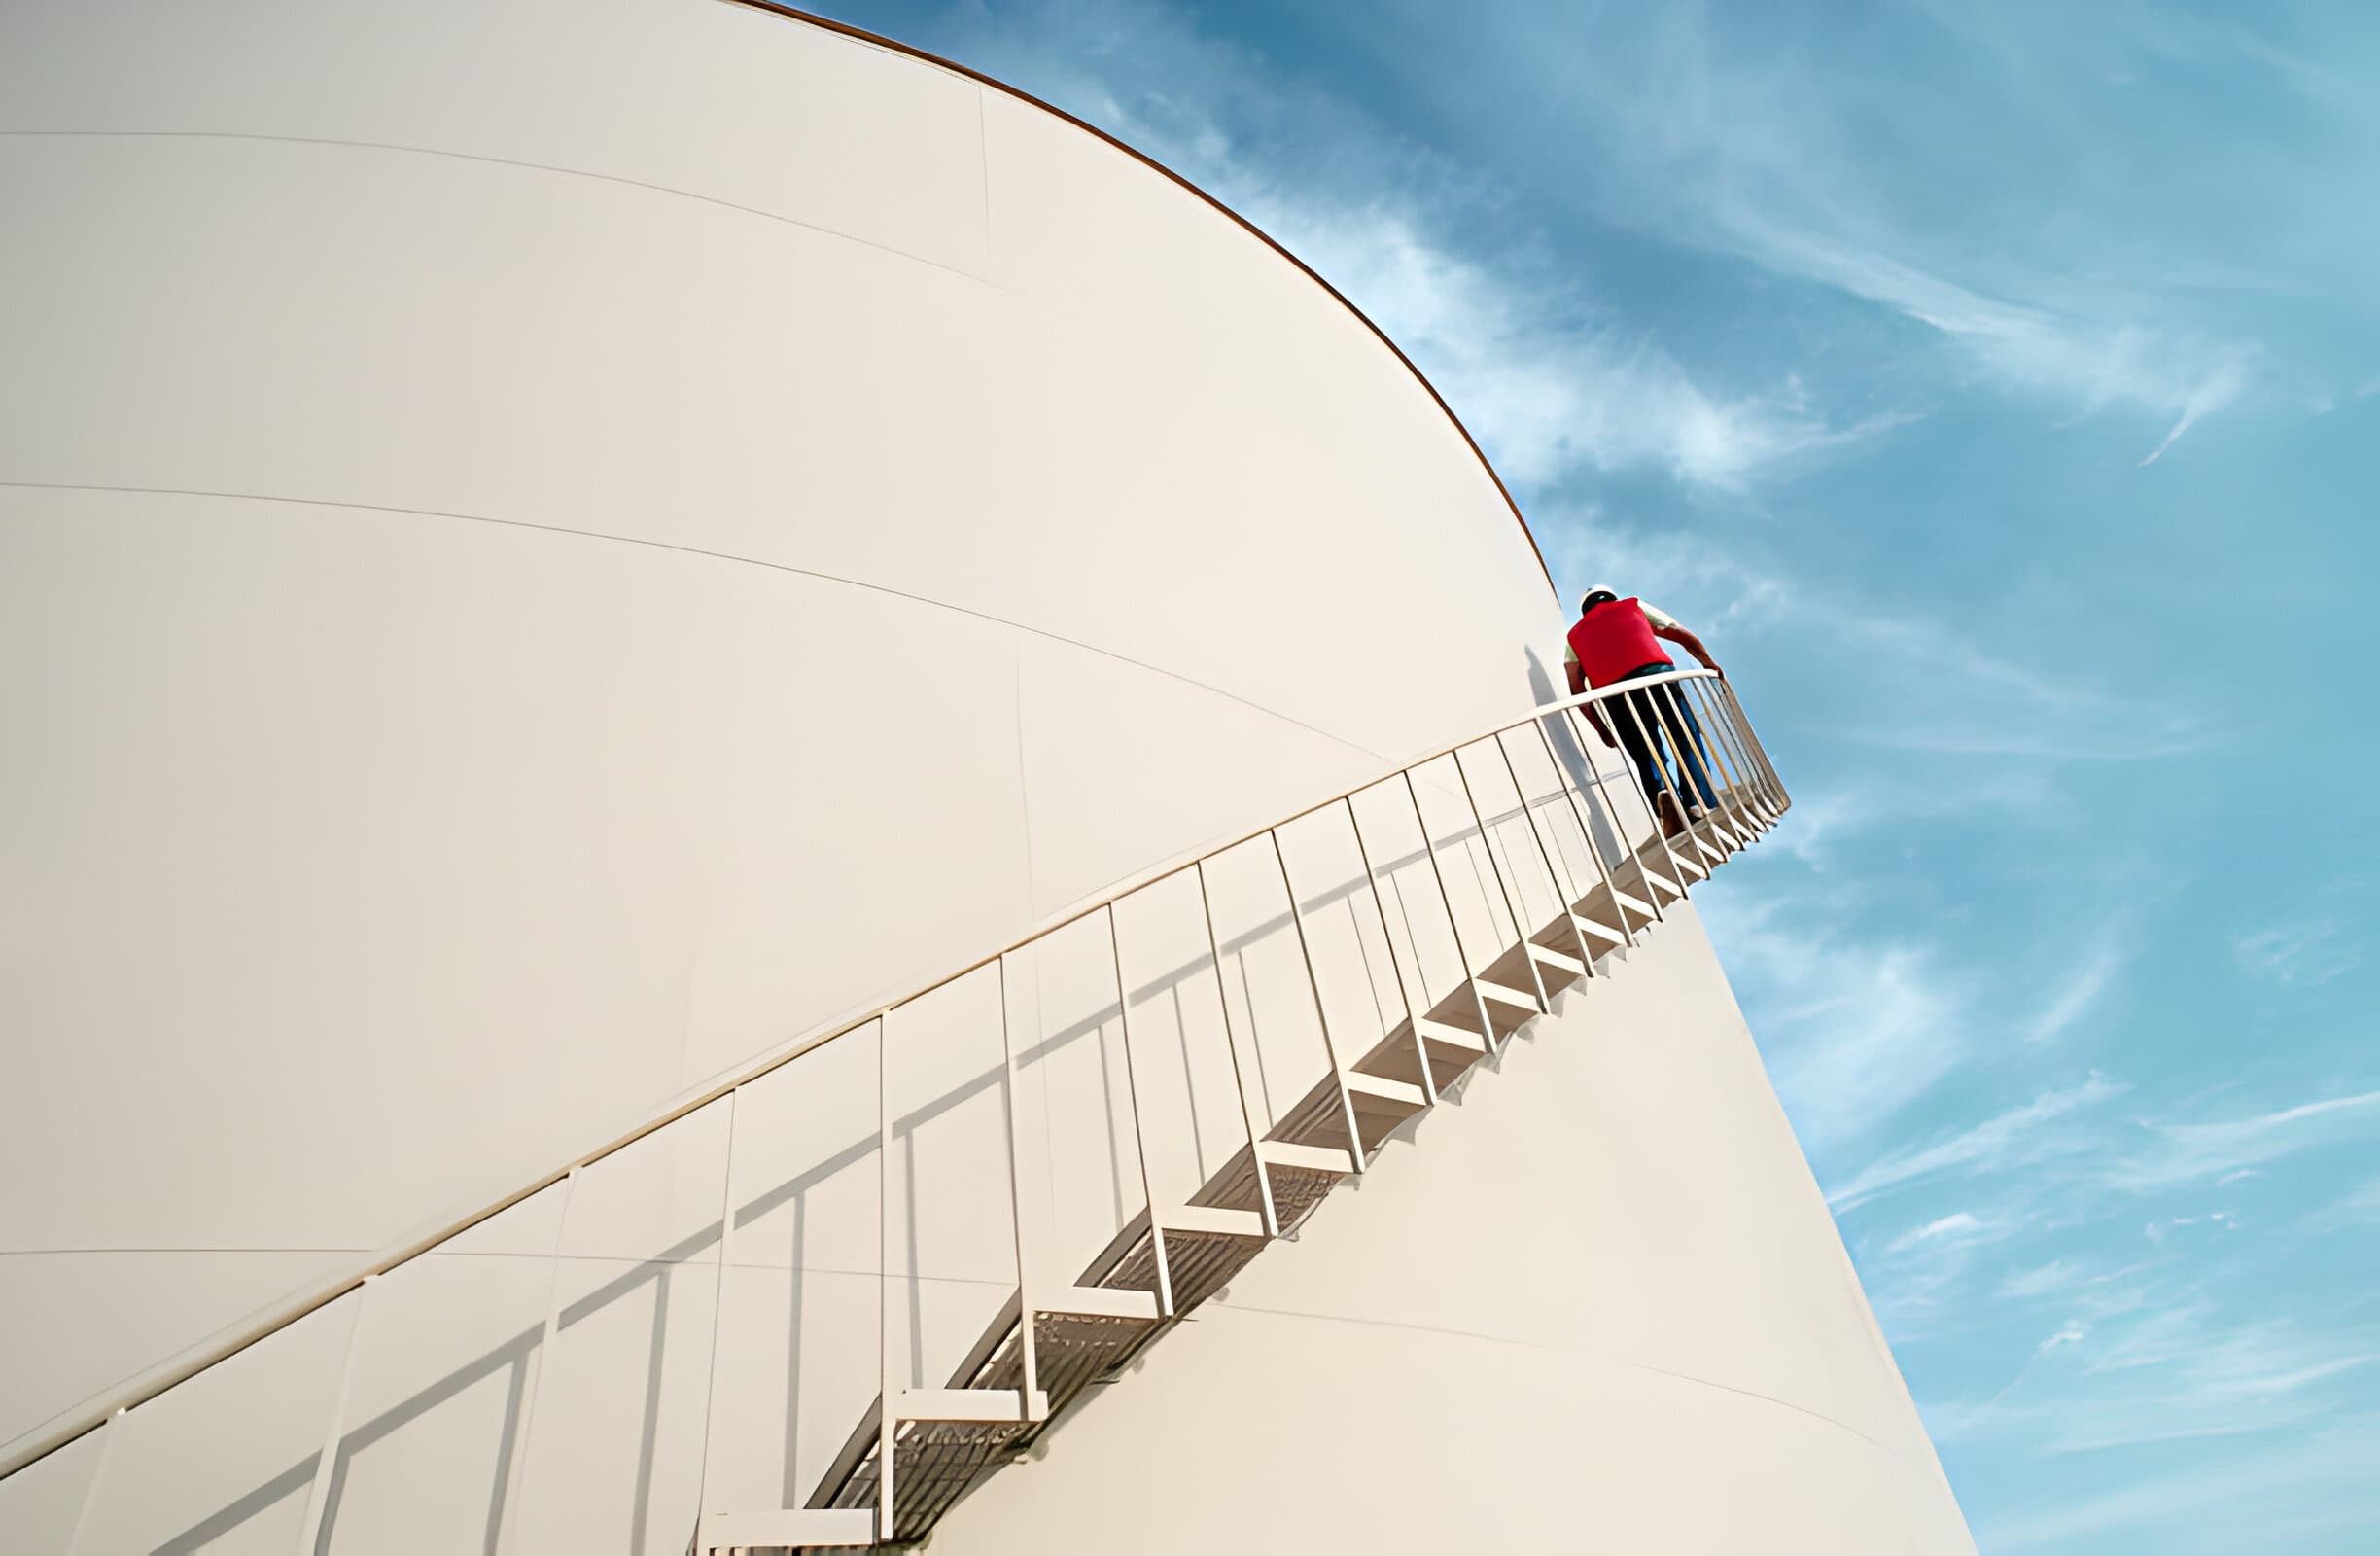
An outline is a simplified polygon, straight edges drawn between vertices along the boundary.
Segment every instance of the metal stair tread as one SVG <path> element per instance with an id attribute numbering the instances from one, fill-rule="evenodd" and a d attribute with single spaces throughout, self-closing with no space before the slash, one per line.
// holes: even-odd
<path id="1" fill-rule="evenodd" d="M 1034 1311 L 1039 1314 L 1072 1317 L 1135 1320 L 1154 1323 L 1160 1316 L 1156 1294 L 1151 1291 L 1119 1288 L 1068 1286 L 1053 1298 L 1035 1301 Z"/>
<path id="2" fill-rule="evenodd" d="M 1486 1054 L 1488 1050 L 1487 1041 L 1479 1033 L 1424 1017 L 1418 1021 L 1418 1029 L 1423 1041 L 1476 1054 Z"/>
<path id="3" fill-rule="evenodd" d="M 1160 1226 L 1169 1233 L 1228 1237 L 1262 1237 L 1266 1235 L 1262 1217 L 1257 1211 L 1196 1205 L 1170 1206 L 1157 1219 Z"/>
<path id="4" fill-rule="evenodd" d="M 1583 974 L 1586 970 L 1585 963 L 1568 952 L 1541 944 L 1533 940 L 1528 943 L 1529 955 L 1548 966 L 1569 972 L 1575 974 Z"/>
<path id="5" fill-rule="evenodd" d="M 1029 1397 L 1022 1390 L 993 1389 L 903 1389 L 893 1395 L 892 1418 L 900 1422 L 997 1423 L 1028 1423 L 1045 1419 L 1049 1410 L 1046 1393 L 1035 1389 Z"/>
<path id="6" fill-rule="evenodd" d="M 876 1545 L 877 1514 L 874 1508 L 802 1508 L 705 1513 L 700 1520 L 696 1547 L 701 1556 L 722 1551 L 778 1548 L 863 1548 Z"/>
<path id="7" fill-rule="evenodd" d="M 1265 1139 L 1256 1143 L 1256 1153 L 1270 1166 L 1345 1175 L 1352 1173 L 1354 1165 L 1348 1153 L 1337 1148 L 1282 1140 Z"/>
<path id="8" fill-rule="evenodd" d="M 1422 1088 L 1414 1083 L 1351 1070 L 1344 1073 L 1342 1079 L 1348 1091 L 1354 1096 L 1408 1107 L 1416 1111 L 1427 1106 L 1428 1099 Z"/>
<path id="9" fill-rule="evenodd" d="M 1483 998 L 1532 1014 L 1539 1013 L 1540 1008 L 1535 996 L 1483 976 L 1478 976 L 1473 980 Z"/>

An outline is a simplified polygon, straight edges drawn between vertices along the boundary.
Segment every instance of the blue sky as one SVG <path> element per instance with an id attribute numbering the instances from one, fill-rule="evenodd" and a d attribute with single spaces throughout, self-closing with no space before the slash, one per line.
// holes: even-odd
<path id="1" fill-rule="evenodd" d="M 1382 324 L 1432 376 L 1511 481 L 1565 590 L 1606 577 L 1684 617 L 1729 665 L 1800 801 L 1782 833 L 1713 886 L 1706 911 L 1754 1029 L 1985 1552 L 2372 1552 L 2380 1535 L 2380 828 L 2373 823 L 2373 492 L 2380 463 L 2380 8 L 2357 4 L 1507 4 L 996 0 L 987 4 L 845 4 L 835 13 L 1006 78 L 1111 130 L 1206 186 L 1298 252 Z"/>

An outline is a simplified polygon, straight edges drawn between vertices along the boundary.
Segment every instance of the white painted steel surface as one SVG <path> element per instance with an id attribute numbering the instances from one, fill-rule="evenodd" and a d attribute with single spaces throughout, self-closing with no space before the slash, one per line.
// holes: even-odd
<path id="1" fill-rule="evenodd" d="M 1043 110 L 921 61 L 717 0 L 247 0 L 233 5 L 31 0 L 0 9 L 0 816 L 10 1070 L 0 1125 L 0 1441 L 359 1254 L 522 1178 L 759 1049 L 994 945 L 1143 864 L 1281 813 L 1434 738 L 1535 700 L 1531 655 L 1558 657 L 1558 621 L 1523 535 L 1464 441 L 1386 347 L 1310 278 L 1193 194 Z M 108 1095 L 106 1150 L 61 1098 Z"/>
<path id="2" fill-rule="evenodd" d="M 1066 1399 L 1214 1289 L 1475 1060 L 1542 1009 L 1586 953 L 1637 935 L 1786 803 L 1724 688 L 1679 681 L 1729 778 L 1722 810 L 1675 862 L 1629 780 L 1593 772 L 1566 717 L 1531 725 L 1561 627 L 1526 541 L 1457 428 L 1364 323 L 1216 208 L 1075 125 L 947 69 L 719 0 L 18 6 L 0 18 L 0 195 L 22 223 L 0 296 L 0 713 L 30 759 L 0 769 L 11 928 L 0 1181 L 35 1185 L 0 1208 L 0 1463 L 88 1397 L 139 1402 L 0 1483 L 0 1549 L 657 1551 L 796 1525 L 847 1538 L 864 1518 L 786 1519 L 846 1491 L 888 1536 L 900 1506 L 935 1512 Z M 577 1159 L 585 1165 L 301 1317 L 163 1393 L 110 1388 L 273 1295 Z M 1199 842 L 1317 807 L 1013 950 L 681 1115 L 675 1104 Z M 1518 715 L 1541 734 L 1374 782 L 1382 760 Z M 1245 1396 L 1211 1395 L 1179 1428 L 1228 1435 Z M 620 1150 L 574 1154 L 667 1115 Z"/>

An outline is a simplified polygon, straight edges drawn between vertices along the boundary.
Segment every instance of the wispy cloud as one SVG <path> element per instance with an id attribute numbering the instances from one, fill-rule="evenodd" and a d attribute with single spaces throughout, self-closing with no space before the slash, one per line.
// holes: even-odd
<path id="1" fill-rule="evenodd" d="M 2004 758 L 2063 762 L 2139 761 L 2205 752 L 2223 738 L 2192 709 L 2107 690 L 2085 674 L 2047 673 L 1980 646 L 1977 637 L 1934 619 L 1844 603 L 1830 614 L 1843 642 L 1863 649 L 1872 662 L 1889 666 L 1899 717 L 1842 728 L 1843 736 L 1873 746 L 1943 756 Z"/>
<path id="2" fill-rule="evenodd" d="M 2063 1184 L 2136 1195 L 2215 1183 L 2328 1143 L 2364 1137 L 2380 1111 L 2380 1091 L 2336 1097 L 2237 1118 L 2198 1121 L 2133 1119 L 2127 1130 L 2111 1130 L 2088 1113 L 2131 1088 L 2095 1072 L 2081 1083 L 2048 1091 L 1954 1135 L 1921 1146 L 1902 1148 L 1873 1160 L 1830 1190 L 1830 1202 L 1844 1212 L 1886 1192 L 1949 1173 L 1998 1174 L 2058 1160 Z"/>
<path id="3" fill-rule="evenodd" d="M 2021 1434 L 2062 1454 L 2124 1444 L 2263 1432 L 2320 1415 L 2329 1401 L 2325 1386 L 2380 1362 L 2373 1335 L 2361 1327 L 2313 1331 L 2286 1318 L 2252 1318 L 2234 1314 L 2197 1289 L 2143 1266 L 2093 1276 L 2076 1261 L 2060 1260 L 2004 1282 L 1999 1295 L 2015 1300 L 2066 1297 L 2076 1311 L 2037 1345 L 2009 1383 L 1974 1405 L 1938 1405 L 1928 1412 L 1939 1433 L 1952 1438 Z"/>
<path id="4" fill-rule="evenodd" d="M 1765 265 L 1840 289 L 1902 313 L 1957 345 L 1984 371 L 2009 385 L 2054 394 L 2082 416 L 2114 406 L 2175 417 L 2163 439 L 2137 463 L 2144 467 L 2159 460 L 2189 428 L 2238 400 L 2258 353 L 2253 345 L 2213 341 L 2142 324 L 2110 323 L 2045 301 L 2017 301 L 1984 295 L 1877 247 L 1859 247 L 1811 230 L 1748 199 L 1721 212 L 1722 223 L 1741 252 Z M 2078 290 L 2073 283 L 2042 278 L 2048 293 Z M 2101 311 L 2122 303 L 2102 294 L 2090 304 Z M 1888 246 L 1908 239 L 1872 238 Z"/>
<path id="5" fill-rule="evenodd" d="M 2027 1043 L 2044 1043 L 2067 1032 L 2089 1011 L 2124 965 L 2124 955 L 2112 943 L 2102 943 L 2072 970 L 2042 1008 L 2024 1024 L 2023 1035 Z"/>
<path id="6" fill-rule="evenodd" d="M 2286 985 L 2312 987 L 2326 983 L 2361 966 L 2365 954 L 2345 920 L 2332 914 L 2284 921 L 2234 938 L 2231 950 L 2243 970 L 2253 975 Z"/>
<path id="7" fill-rule="evenodd" d="M 1750 906 L 1714 899 L 1703 909 L 1740 985 L 1753 992 L 1763 1009 L 1764 1045 L 1773 1081 L 1808 1152 L 1820 1160 L 1877 1131 L 1964 1059 L 1963 1001 L 1928 951 L 1913 944 L 1873 941 L 1829 929 L 1807 904 L 1779 896 Z"/>
<path id="8" fill-rule="evenodd" d="M 2346 1227 L 2380 1225 L 2380 1177 L 2375 1177 L 2349 1191 L 2309 1218 L 2308 1224 L 2318 1230 L 2334 1230 Z"/>
<path id="9" fill-rule="evenodd" d="M 1523 487 L 1541 488 L 1579 473 L 1659 468 L 1685 481 L 1732 490 L 1812 455 L 1848 444 L 1908 421 L 1908 414 L 1887 414 L 1838 425 L 1812 414 L 1791 381 L 1728 395 L 1707 389 L 1650 334 L 1576 317 L 1577 305 L 1561 287 L 1536 284 L 1460 255 L 1431 234 L 1422 215 L 1388 189 L 1352 200 L 1260 180 L 1225 157 L 1207 158 L 1208 186 L 1328 278 L 1389 333 L 1483 437 L 1502 473 Z"/>
<path id="10" fill-rule="evenodd" d="M 2013 1274 L 2000 1282 L 1996 1294 L 2003 1299 L 2024 1300 L 2071 1289 L 2088 1278 L 2086 1270 L 2079 1262 L 2066 1258 L 2059 1259 Z"/>
<path id="11" fill-rule="evenodd" d="M 2222 408 L 2237 399 L 2246 376 L 2244 360 L 2234 359 L 2217 365 L 2206 377 L 2192 387 L 2184 403 L 2179 417 L 2160 442 L 2138 463 L 2144 468 L 2158 461 L 2188 429 L 2205 416 Z"/>
<path id="12" fill-rule="evenodd" d="M 2090 1149 L 2095 1138 L 2048 1130 L 2044 1127 L 2104 1103 L 2129 1089 L 2125 1084 L 2094 1072 L 2080 1083 L 2043 1092 L 2029 1102 L 2005 1111 L 1967 1129 L 1926 1145 L 1893 1150 L 1855 1173 L 1829 1192 L 1830 1203 L 1845 1211 L 1896 1187 L 1954 1171 L 1996 1173 Z"/>
<path id="13" fill-rule="evenodd" d="M 1374 319 L 1428 375 L 1516 485 L 1540 490 L 1577 474 L 1658 470 L 1691 485 L 1733 492 L 1913 419 L 1909 408 L 1836 416 L 1814 407 L 1806 385 L 1793 374 L 1723 383 L 1686 363 L 1653 331 L 1598 304 L 1575 265 L 1550 265 L 1531 248 L 1539 235 L 1502 213 L 1495 246 L 1472 241 L 1471 218 L 1493 194 L 1481 189 L 1478 168 L 1452 169 L 1349 103 L 1311 89 L 1288 95 L 1264 91 L 1264 63 L 1202 31 L 1185 14 L 1149 0 L 1085 0 L 1038 22 L 1072 45 L 1057 52 L 1019 42 L 1028 27 L 981 25 L 971 56 L 1069 107 L 1184 174 L 1282 243 Z"/>
<path id="14" fill-rule="evenodd" d="M 2345 1419 L 2298 1439 L 2274 1444 L 2214 1464 L 2190 1463 L 2179 1469 L 2105 1490 L 2067 1505 L 2048 1507 L 1983 1526 L 1981 1546 L 1992 1551 L 2015 1550 L 2120 1530 L 2139 1535 L 2164 1530 L 2179 1537 L 2183 1524 L 2220 1510 L 2237 1527 L 2251 1527 L 2277 1537 L 2287 1516 L 2306 1507 L 2310 1492 L 2348 1497 L 2346 1519 L 2357 1524 L 2372 1516 L 2367 1499 L 2371 1465 L 2380 1462 L 2380 1416 L 2365 1414 Z"/>
<path id="15" fill-rule="evenodd" d="M 1982 1223 L 1973 1213 L 1957 1212 L 1911 1229 L 1889 1244 L 1886 1250 L 1887 1254 L 1899 1253 L 1923 1244 L 1948 1239 L 1960 1239 L 1981 1231 Z"/>
<path id="16" fill-rule="evenodd" d="M 1565 84 L 1592 138 L 1601 198 L 1611 219 L 1743 258 L 1775 274 L 1814 283 L 1889 310 L 1957 356 L 1971 374 L 2048 401 L 2058 414 L 2079 417 L 2113 408 L 2156 418 L 2167 430 L 2140 464 L 2162 459 L 2185 434 L 2242 398 L 2262 357 L 2257 342 L 2194 318 L 2182 290 L 2110 276 L 2104 247 L 2091 244 L 2074 223 L 2027 222 L 2021 234 L 2003 224 L 1988 242 L 1974 241 L 1987 191 L 1964 189 L 1957 213 L 1922 226 L 1908 214 L 1934 192 L 1893 183 L 1906 159 L 1879 154 L 1866 116 L 1923 117 L 1930 109 L 1885 72 L 1848 73 L 1826 66 L 1838 50 L 1779 48 L 1778 29 L 1717 27 L 1696 7 L 1670 7 L 1601 21 L 1592 55 L 1564 59 Z M 2039 53 L 2009 44 L 1987 19 L 1960 23 L 2022 59 L 1995 94 L 1968 104 L 1968 112 L 2011 116 L 2039 86 Z"/>
<path id="17" fill-rule="evenodd" d="M 2325 1099 L 2236 1118 L 2187 1122 L 2143 1122 L 2132 1140 L 2112 1144 L 2106 1159 L 2092 1166 L 2093 1180 L 2113 1188 L 2136 1194 L 2215 1182 L 2246 1168 L 2264 1166 L 2296 1153 L 2340 1141 L 2367 1139 L 2380 1113 L 2380 1090 Z"/>

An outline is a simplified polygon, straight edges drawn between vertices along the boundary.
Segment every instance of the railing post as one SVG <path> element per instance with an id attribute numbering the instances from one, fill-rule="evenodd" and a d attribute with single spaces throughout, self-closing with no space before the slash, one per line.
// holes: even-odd
<path id="1" fill-rule="evenodd" d="M 1405 984 L 1377 874 L 1371 863 L 1358 817 L 1349 795 L 1343 799 L 1373 900 L 1413 1043 L 1426 1102 L 1434 1107 L 1438 1099 L 1432 1066 L 1410 991 Z M 1419 967 L 1419 948 L 1417 940 L 1414 947 L 1417 964 L 1416 976 L 1422 981 L 1425 998 L 1428 986 Z"/>
<path id="2" fill-rule="evenodd" d="M 1297 894 L 1287 864 L 1278 829 L 1268 834 L 1272 841 L 1317 1019 L 1349 1138 L 1349 1156 L 1357 1175 L 1366 1171 L 1364 1145 L 1351 1095 L 1346 1083 L 1347 1068 L 1340 1055 L 1315 972 Z"/>
<path id="3" fill-rule="evenodd" d="M 1659 746 L 1652 741 L 1640 709 L 1625 683 L 1620 683 L 1620 693 L 1614 700 L 1617 707 L 1626 710 L 1638 733 L 1649 760 L 1653 775 L 1661 780 L 1661 786 L 1671 794 L 1681 820 L 1685 820 L 1684 798 L 1669 782 Z M 1660 817 L 1658 801 L 1652 790 L 1647 788 L 1647 808 L 1654 815 L 1655 834 L 1681 897 L 1691 896 L 1685 869 L 1680 867 L 1677 853 L 1670 847 L 1668 834 Z M 1646 785 L 1646 775 L 1641 766 L 1635 777 L 1641 788 Z M 1697 860 L 1696 866 L 1698 873 L 1708 874 Z M 1647 693 L 1651 689 L 1637 688 Z"/>
<path id="4" fill-rule="evenodd" d="M 340 1376 L 334 1394 L 315 1473 L 310 1484 L 297 1549 L 298 1556 L 316 1556 L 322 1547 L 322 1537 L 332 1482 L 335 1471 L 345 1414 L 353 1383 L 371 1294 L 382 1276 L 366 1275 L 356 1291 L 356 1312 L 345 1349 Z"/>
<path id="5" fill-rule="evenodd" d="M 1149 1168 L 1147 1140 L 1138 1097 L 1136 1063 L 1129 1026 L 1129 993 L 1122 966 L 1115 902 L 1104 906 L 1110 934 L 1111 962 L 1118 998 L 1119 1029 L 1124 1053 L 1129 1102 L 1148 1220 L 1161 1318 L 1172 1318 L 1175 1312 L 1162 1216 Z"/>
<path id="6" fill-rule="evenodd" d="M 1458 922 L 1426 818 L 1419 804 L 1411 770 L 1409 766 L 1400 772 L 1423 841 L 1426 855 L 1449 920 L 1450 934 L 1454 942 L 1464 977 L 1479 1018 L 1483 1043 L 1490 1052 L 1499 1047 L 1496 1031 L 1478 985 L 1477 973 L 1472 968 L 1468 951 L 1461 938 Z"/>
<path id="7" fill-rule="evenodd" d="M 1582 708 L 1570 708 L 1573 731 L 1580 736 L 1589 758 L 1589 771 L 1625 854 L 1640 881 L 1649 873 L 1640 849 L 1629 837 L 1609 796 L 1609 786 L 1593 754 L 1593 747 L 1584 743 L 1584 730 L 1591 725 Z M 1623 768 L 1623 785 L 1638 795 L 1640 808 L 1646 814 L 1656 842 L 1661 841 L 1661 822 L 1649 796 L 1641 792 L 1641 779 Z M 1645 898 L 1657 922 L 1666 918 L 1660 892 L 1644 880 Z M 1606 699 L 1597 698 L 1603 713 L 1609 716 L 1612 728 L 1616 729 L 1619 714 Z M 1625 747 L 1620 748 L 1624 765 L 1628 760 Z M 1618 748 L 1616 737 L 1604 743 Z"/>
<path id="8" fill-rule="evenodd" d="M 1531 720 L 1555 771 L 1559 789 L 1581 831 L 1583 849 L 1590 855 L 1607 891 L 1611 895 L 1613 910 L 1618 918 L 1624 943 L 1632 948 L 1635 943 L 1632 916 L 1621 901 L 1621 891 L 1601 854 L 1591 825 L 1579 802 L 1583 796 L 1571 783 L 1540 717 Z M 1580 755 L 1592 773 L 1593 766 L 1592 753 L 1582 747 Z M 1615 814 L 1610 822 L 1617 834 L 1619 824 Z M 1565 732 L 1574 727 L 1565 723 Z"/>
<path id="9" fill-rule="evenodd" d="M 1712 819 L 1711 839 L 1722 858 L 1735 850 L 1732 840 L 1716 823 L 1726 818 L 1719 815 L 1720 799 L 1699 742 L 1689 738 L 1691 730 L 1676 690 L 1683 683 L 1670 681 L 1653 689 L 1656 724 L 1664 729 L 1677 759 L 1677 790 L 1682 811 L 1691 797 L 1704 819 Z M 1696 816 L 1693 811 L 1683 811 L 1689 824 L 1688 834 L 1700 850 L 1704 841 L 1695 830 Z M 1706 878 L 1711 865 L 1703 863 Z"/>
<path id="10" fill-rule="evenodd" d="M 1726 779 L 1726 791 L 1732 803 L 1736 817 L 1745 826 L 1748 841 L 1764 833 L 1770 822 L 1739 751 L 1732 742 L 1732 733 L 1707 682 L 1690 683 L 1689 703 L 1699 700 L 1702 725 L 1714 748 L 1714 757 Z"/>
<path id="11" fill-rule="evenodd" d="M 1501 898 L 1520 940 L 1520 948 L 1540 1011 L 1550 1012 L 1550 1002 L 1537 962 L 1528 952 L 1530 928 L 1523 920 L 1516 899 L 1519 882 L 1506 883 L 1507 870 L 1497 864 L 1497 852 L 1470 784 L 1459 747 L 1452 753 L 1468 807 L 1471 811 Z"/>
<path id="12" fill-rule="evenodd" d="M 1255 1115 L 1239 1052 L 1237 1033 L 1231 1016 L 1229 994 L 1221 966 L 1218 937 L 1214 925 L 1203 858 L 1194 866 L 1203 919 L 1209 946 L 1210 968 L 1213 972 L 1240 1106 L 1247 1138 L 1266 1236 L 1279 1236 L 1278 1214 L 1270 1185 L 1269 1169 L 1261 1151 Z M 1253 992 L 1247 986 L 1243 972 L 1243 985 L 1252 1008 Z"/>
<path id="13" fill-rule="evenodd" d="M 508 1473 L 499 1498 L 497 1556 L 508 1556 L 517 1546 L 520 1502 L 525 1495 L 527 1463 L 532 1444 L 534 1425 L 544 1373 L 553 1356 L 560 1325 L 563 1259 L 571 1205 L 581 1169 L 574 1166 L 563 1180 L 560 1209 L 549 1260 L 548 1294 L 539 1341 L 525 1363 L 528 1373 L 508 1457 Z M 715 1395 L 719 1332 L 715 1315 L 712 1390 Z M 707 1486 L 709 1407 L 707 1403 L 705 1452 L 702 1467 L 702 1479 Z M 721 1290 L 726 1274 L 724 1252 L 726 1223 L 722 1221 Z M 732 1143 L 728 1159 L 728 1172 L 733 1174 Z"/>
<path id="14" fill-rule="evenodd" d="M 1561 908 L 1563 918 L 1569 925 L 1579 951 L 1583 977 L 1593 976 L 1593 948 L 1575 911 L 1575 881 L 1571 880 L 1566 869 L 1557 870 L 1554 851 L 1548 847 L 1530 799 L 1518 781 L 1517 769 L 1504 743 L 1504 731 L 1500 731 L 1493 738 L 1527 825 L 1548 872 L 1551 888 L 1562 896 Z"/>
<path id="15" fill-rule="evenodd" d="M 1763 814 L 1772 825 L 1782 812 L 1764 766 L 1739 718 L 1731 688 L 1722 676 L 1713 687 L 1706 689 L 1719 710 L 1718 716 L 1730 734 L 1732 745 L 1748 779 Z"/>
<path id="16" fill-rule="evenodd" d="M 878 1114 L 879 1164 L 880 1374 L 877 1531 L 879 1542 L 892 1542 L 895 1538 L 897 1403 L 902 1387 L 893 1374 L 894 1332 L 892 1249 L 893 1164 L 889 1078 L 891 1042 L 889 1012 L 876 1018 L 879 1049 Z"/>
<path id="17" fill-rule="evenodd" d="M 1005 974 L 1006 953 L 996 959 L 1003 1071 L 1004 1119 L 1011 1199 L 1013 1242 L 1018 1274 L 1019 1339 L 1022 1373 L 1022 1400 L 1029 1409 L 1038 1390 L 1035 1311 L 1024 1208 L 1025 1199 L 1017 1112 L 1018 1096 L 1018 1072 L 1009 1018 L 1008 991 Z"/>

